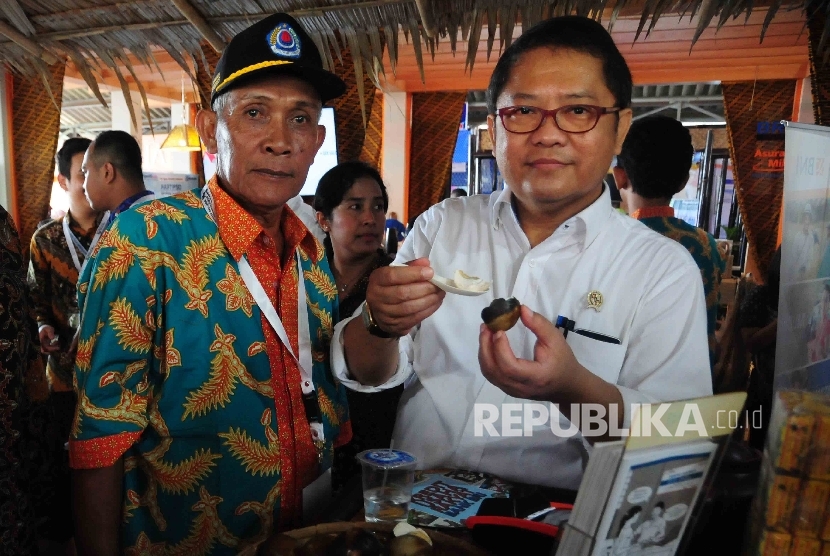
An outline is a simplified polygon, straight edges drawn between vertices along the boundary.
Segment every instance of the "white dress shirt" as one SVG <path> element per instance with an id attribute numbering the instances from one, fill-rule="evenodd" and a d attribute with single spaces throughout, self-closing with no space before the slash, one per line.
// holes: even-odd
<path id="1" fill-rule="evenodd" d="M 289 200 L 286 204 L 300 219 L 319 242 L 322 243 L 325 237 L 325 233 L 320 226 L 316 219 L 316 212 L 312 207 L 305 203 L 301 196 L 297 195 Z"/>
<path id="2" fill-rule="evenodd" d="M 474 403 L 496 404 L 529 402 L 511 397 L 484 379 L 478 363 L 480 312 L 495 298 L 513 297 L 553 322 L 559 314 L 575 321 L 577 326 L 621 339 L 619 346 L 568 333 L 567 341 L 581 365 L 619 388 L 626 407 L 624 427 L 630 426 L 629 404 L 693 398 L 712 394 L 703 287 L 697 265 L 684 247 L 613 209 L 607 187 L 597 201 L 559 227 L 551 236 L 532 249 L 513 212 L 509 189 L 495 194 L 445 200 L 420 216 L 396 257 L 399 263 L 427 256 L 435 273 L 452 279 L 456 269 L 492 282 L 488 293 L 475 297 L 447 294 L 439 310 L 399 343 L 400 358 L 396 374 L 381 387 L 363 387 L 348 375 L 341 339 L 346 320 L 336 325 L 332 347 L 332 369 L 348 388 L 369 392 L 405 383 L 393 436 L 395 447 L 415 454 L 422 469 L 446 466 L 487 472 L 512 481 L 577 489 L 590 447 L 580 433 L 568 439 L 554 435 L 549 424 L 534 427 L 532 436 L 474 436 Z M 517 357 L 532 360 L 536 337 L 520 322 L 506 333 Z M 604 299 L 598 311 L 588 306 L 588 293 L 599 291 Z M 571 424 L 557 413 L 562 431 Z"/>

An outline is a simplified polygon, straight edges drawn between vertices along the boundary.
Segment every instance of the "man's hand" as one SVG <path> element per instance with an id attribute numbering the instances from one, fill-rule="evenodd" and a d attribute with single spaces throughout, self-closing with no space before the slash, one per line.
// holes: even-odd
<path id="1" fill-rule="evenodd" d="M 395 266 L 376 269 L 371 275 L 367 290 L 366 301 L 376 325 L 385 332 L 399 336 L 406 335 L 423 320 L 433 314 L 440 306 L 446 294 L 428 281 L 434 274 L 427 259 L 418 259 L 405 266 Z M 377 386 L 387 382 L 397 369 L 399 341 L 395 338 L 385 339 L 369 334 L 361 318 L 357 318 L 348 323 L 343 331 L 344 353 L 350 374 L 361 384 Z"/>
<path id="2" fill-rule="evenodd" d="M 418 324 L 438 310 L 445 296 L 444 292 L 429 282 L 434 275 L 427 259 L 423 258 L 411 262 L 404 266 L 391 266 L 377 269 L 371 274 L 366 296 L 366 300 L 376 324 L 386 332 L 401 336 L 408 334 Z"/>
<path id="3" fill-rule="evenodd" d="M 555 401 L 574 392 L 573 382 L 580 374 L 589 372 L 578 363 L 562 332 L 546 319 L 523 305 L 521 309 L 521 320 L 537 337 L 533 361 L 517 358 L 514 353 L 504 332 L 491 332 L 485 325 L 481 326 L 480 336 L 479 361 L 482 372 L 486 379 L 510 395 L 517 398 L 550 401 Z"/>
<path id="4" fill-rule="evenodd" d="M 42 353 L 49 354 L 59 352 L 61 348 L 59 341 L 59 337 L 56 335 L 54 327 L 50 325 L 43 325 L 39 331 L 39 339 Z"/>
<path id="5" fill-rule="evenodd" d="M 622 395 L 617 387 L 594 374 L 579 363 L 561 331 L 545 318 L 522 305 L 521 310 L 521 320 L 537 337 L 533 361 L 516 358 L 504 332 L 493 333 L 482 324 L 480 335 L 479 361 L 482 372 L 486 379 L 509 395 L 517 398 L 546 401 L 558 404 L 558 409 L 567 419 L 571 420 L 571 404 L 601 404 L 605 406 L 609 417 L 616 410 L 615 422 L 617 426 L 623 422 L 624 412 Z M 589 442 L 611 439 L 609 434 L 587 438 Z"/>

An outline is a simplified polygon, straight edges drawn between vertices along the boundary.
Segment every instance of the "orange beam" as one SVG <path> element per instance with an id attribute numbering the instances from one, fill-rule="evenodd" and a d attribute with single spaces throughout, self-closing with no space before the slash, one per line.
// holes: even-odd
<path id="1" fill-rule="evenodd" d="M 746 63 L 738 65 L 718 66 L 711 63 L 699 63 L 694 65 L 674 64 L 669 67 L 656 67 L 647 63 L 632 65 L 631 69 L 635 85 L 719 81 L 733 81 L 785 79 L 802 79 L 810 75 L 806 60 L 794 56 L 783 63 L 772 66 L 760 66 Z M 427 81 L 424 85 L 417 74 L 402 76 L 400 72 L 397 79 L 391 77 L 384 83 L 385 87 L 412 92 L 485 90 L 489 83 L 489 73 L 477 73 L 472 77 L 448 71 L 440 75 L 434 75 L 428 71 L 426 75 Z"/>

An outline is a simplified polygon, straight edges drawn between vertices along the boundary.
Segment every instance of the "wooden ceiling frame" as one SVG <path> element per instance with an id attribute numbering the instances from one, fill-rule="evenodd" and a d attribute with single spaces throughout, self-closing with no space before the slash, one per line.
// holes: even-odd
<path id="1" fill-rule="evenodd" d="M 193 25 L 216 52 L 221 54 L 225 47 L 225 42 L 216 32 L 205 19 L 201 13 L 187 0 L 170 0 L 183 16 Z"/>
<path id="2" fill-rule="evenodd" d="M 0 20 L 0 34 L 4 35 L 13 42 L 34 56 L 42 60 L 50 65 L 56 64 L 59 60 L 55 55 L 49 52 L 4 21 Z"/>
<path id="3" fill-rule="evenodd" d="M 804 26 L 804 17 L 802 13 L 780 11 L 767 29 L 764 42 L 758 42 L 766 11 L 760 8 L 747 20 L 729 21 L 720 30 L 706 29 L 692 48 L 696 19 L 663 16 L 648 36 L 635 37 L 639 18 L 621 18 L 613 25 L 612 36 L 629 64 L 636 85 L 675 83 L 783 79 L 803 79 L 809 75 L 808 39 Z M 420 72 L 412 48 L 400 34 L 398 60 L 393 74 L 388 55 L 384 56 L 385 81 L 381 84 L 390 91 L 425 92 L 459 90 L 482 90 L 487 88 L 491 74 L 500 53 L 496 48 L 488 61 L 486 51 L 486 33 L 480 39 L 472 72 L 463 70 L 469 47 L 465 41 L 458 40 L 455 54 L 451 50 L 448 38 L 441 39 L 432 59 L 426 57 L 424 65 L 425 84 L 421 82 Z M 513 38 L 520 36 L 521 28 L 515 28 Z M 501 41 L 497 33 L 496 44 Z"/>
<path id="4" fill-rule="evenodd" d="M 757 8 L 747 20 L 730 20 L 717 32 L 714 27 L 705 30 L 691 49 L 697 18 L 664 15 L 648 35 L 644 33 L 635 41 L 639 18 L 623 17 L 615 22 L 612 35 L 629 63 L 636 84 L 654 84 L 679 82 L 803 78 L 809 75 L 808 42 L 802 12 L 780 10 L 766 29 L 764 41 L 758 44 L 767 11 Z M 460 36 L 453 54 L 450 38 L 437 36 L 437 46 L 433 57 L 424 51 L 424 72 L 426 83 L 422 83 L 413 44 L 401 30 L 398 34 L 399 57 L 393 73 L 387 50 L 383 60 L 386 79 L 382 83 L 385 89 L 412 92 L 474 90 L 485 89 L 499 54 L 500 36 L 496 35 L 496 48 L 487 60 L 487 32 L 481 33 L 472 71 L 464 70 L 470 44 Z M 158 67 L 148 67 L 134 57 L 129 58 L 138 80 L 144 85 L 149 97 L 155 100 L 179 101 L 180 81 L 185 72 L 165 50 L 153 51 Z M 328 7 L 325 10 L 397 4 L 412 0 L 374 0 Z M 110 69 L 96 70 L 102 84 L 111 87 L 120 87 L 117 75 Z M 143 5 L 165 2 L 193 4 L 187 0 L 137 0 Z M 138 92 L 138 88 L 132 75 L 122 72 L 130 90 Z M 70 61 L 67 68 L 67 77 L 81 79 L 81 75 Z M 239 15 L 201 19 L 208 26 L 220 20 L 239 18 Z M 418 1 L 419 9 L 428 10 L 434 6 L 430 0 Z M 418 14 L 429 22 L 430 14 L 426 11 Z M 513 31 L 514 39 L 521 33 L 518 25 Z M 37 24 L 40 16 L 31 16 L 31 21 Z M 83 33 L 97 33 L 98 29 L 88 29 Z M 47 34 L 54 42 L 58 34 Z M 224 42 L 211 46 L 223 48 Z M 186 25 L 189 19 L 177 22 Z M 63 36 L 73 32 L 62 31 Z M 122 2 L 111 6 L 127 5 Z"/>

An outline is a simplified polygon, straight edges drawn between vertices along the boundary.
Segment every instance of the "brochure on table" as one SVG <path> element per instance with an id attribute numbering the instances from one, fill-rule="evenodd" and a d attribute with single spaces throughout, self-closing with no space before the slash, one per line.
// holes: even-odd
<path id="1" fill-rule="evenodd" d="M 662 435 L 657 433 L 629 436 L 626 440 L 598 443 L 593 448 L 573 510 L 560 544 L 560 553 L 579 556 L 670 555 L 675 554 L 692 519 L 697 500 L 718 452 L 719 444 L 714 440 L 732 433 L 746 398 L 746 393 L 740 392 L 670 403 L 660 415 L 660 421 L 670 435 Z M 644 433 L 645 422 L 659 410 L 659 404 L 652 404 L 647 410 L 634 415 L 631 430 L 638 434 Z"/>

